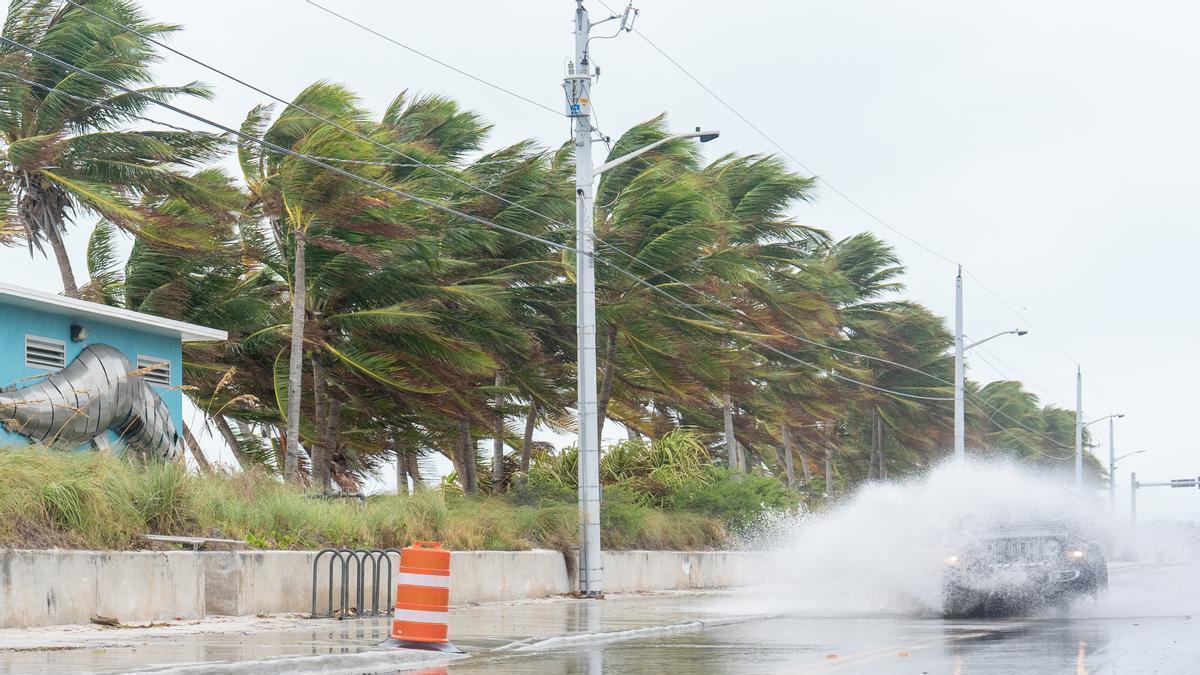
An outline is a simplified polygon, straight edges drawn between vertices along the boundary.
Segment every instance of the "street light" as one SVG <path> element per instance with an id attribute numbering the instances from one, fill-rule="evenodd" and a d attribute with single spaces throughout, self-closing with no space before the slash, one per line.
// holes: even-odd
<path id="1" fill-rule="evenodd" d="M 1109 415 L 1103 416 L 1083 424 L 1084 427 L 1107 419 L 1109 423 L 1109 461 L 1110 479 L 1109 483 L 1110 505 L 1115 514 L 1115 472 L 1117 457 L 1116 459 L 1115 454 L 1114 420 L 1126 416 L 1122 413 L 1114 413 Z M 1139 453 L 1145 451 L 1139 451 L 1122 456 L 1122 458 Z"/>
<path id="2" fill-rule="evenodd" d="M 576 171 L 576 225 L 577 345 L 578 467 L 580 521 L 579 592 L 585 597 L 601 597 L 602 569 L 600 527 L 600 499 L 598 417 L 596 372 L 596 339 L 593 210 L 593 189 L 596 176 L 674 140 L 694 137 L 705 143 L 720 136 L 718 131 L 702 131 L 698 126 L 694 132 L 673 135 L 598 166 L 592 166 L 593 125 L 591 120 L 593 67 L 588 49 L 592 24 L 581 0 L 576 0 L 574 59 L 569 63 L 563 85 L 566 96 L 566 113 L 573 123 Z M 621 19 L 621 30 L 632 29 L 629 11 Z"/>
<path id="3" fill-rule="evenodd" d="M 684 139 L 698 138 L 701 144 L 719 138 L 720 132 L 716 130 L 710 130 L 702 131 L 700 127 L 696 127 L 694 132 L 675 134 L 667 137 L 610 161 L 596 166 L 592 170 L 592 174 L 596 176 L 608 170 L 625 163 L 661 146 L 674 141 Z"/>
<path id="4" fill-rule="evenodd" d="M 1004 331 L 964 346 L 962 269 L 959 265 L 956 281 L 955 346 L 954 416 L 954 450 L 956 463 L 965 460 L 965 371 L 964 354 L 968 350 L 1003 335 L 1012 334 L 1019 336 L 1027 335 L 1028 331 L 1021 329 Z"/>
<path id="5" fill-rule="evenodd" d="M 1018 336 L 1023 336 L 1027 334 L 1028 330 L 1018 329 L 1012 329 L 1014 330 L 1003 331 L 982 340 L 977 341 L 963 348 L 966 351 L 1003 335 L 1014 334 Z"/>

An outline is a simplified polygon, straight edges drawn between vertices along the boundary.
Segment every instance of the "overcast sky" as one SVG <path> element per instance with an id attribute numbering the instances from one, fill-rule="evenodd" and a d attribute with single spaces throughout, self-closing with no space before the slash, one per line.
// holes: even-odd
<path id="1" fill-rule="evenodd" d="M 955 266 L 941 256 L 962 264 L 1021 315 L 1017 317 L 970 276 L 966 284 L 966 332 L 977 339 L 1014 326 L 1031 330 L 1030 336 L 1000 338 L 969 360 L 969 376 L 980 381 L 1020 378 L 1045 401 L 1073 408 L 1075 362 L 1085 368 L 1085 419 L 1124 411 L 1117 427 L 1117 451 L 1147 450 L 1122 462 L 1117 477 L 1124 489 L 1131 469 L 1147 481 L 1200 475 L 1195 435 L 1182 422 L 1196 414 L 1197 359 L 1195 297 L 1200 141 L 1200 89 L 1195 84 L 1200 42 L 1194 39 L 1200 5 L 1178 1 L 1143 2 L 1010 0 L 1004 3 L 924 2 L 642 0 L 637 28 L 804 164 L 792 167 L 824 178 L 817 203 L 797 209 L 797 217 L 840 238 L 869 229 L 895 245 L 908 269 L 906 295 L 951 317 Z M 345 83 L 378 113 L 401 90 L 447 93 L 494 122 L 493 148 L 531 137 L 554 147 L 569 137 L 565 119 L 436 65 L 298 0 L 142 1 L 153 18 L 185 25 L 171 44 L 286 99 L 319 78 Z M 563 66 L 572 48 L 572 0 L 397 2 L 359 0 L 319 1 L 409 45 L 553 108 L 560 108 Z M 778 151 L 635 34 L 593 43 L 593 57 L 603 72 L 592 93 L 601 128 L 614 137 L 636 122 L 666 111 L 675 128 L 720 128 L 722 137 L 704 148 L 709 155 Z M 263 97 L 183 60 L 170 56 L 158 71 L 164 84 L 200 79 L 217 87 L 217 100 L 186 106 L 232 127 Z M 60 292 L 60 280 L 51 261 L 31 260 L 22 249 L 0 249 L 5 280 Z M 1200 519 L 1200 491 L 1141 490 L 1140 513 Z M 80 271 L 87 227 L 67 238 Z M 594 19 L 607 13 L 597 0 L 587 0 Z M 1107 461 L 1107 430 L 1097 425 L 1097 435 Z"/>

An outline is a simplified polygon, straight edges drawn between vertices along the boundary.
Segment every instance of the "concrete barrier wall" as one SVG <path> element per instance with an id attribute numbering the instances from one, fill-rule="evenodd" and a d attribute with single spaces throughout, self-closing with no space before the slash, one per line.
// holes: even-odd
<path id="1" fill-rule="evenodd" d="M 0 627 L 19 627 L 89 622 L 94 615 L 116 618 L 122 621 L 147 621 L 202 617 L 205 613 L 205 587 L 200 558 L 189 552 L 102 552 L 52 551 L 0 551 Z"/>
<path id="2" fill-rule="evenodd" d="M 730 551 L 690 552 L 661 551 L 616 551 L 604 553 L 603 588 L 612 593 L 663 590 L 706 589 L 750 585 L 755 563 L 763 559 L 760 553 Z"/>
<path id="3" fill-rule="evenodd" d="M 219 615 L 306 613 L 311 609 L 313 551 L 146 552 L 34 551 L 0 551 L 0 628 L 85 623 L 97 614 L 128 623 Z M 451 601 L 454 605 L 546 597 L 570 593 L 574 588 L 574 567 L 557 551 L 460 551 L 452 553 Z M 750 584 L 750 571 L 759 555 L 741 552 L 606 551 L 603 587 L 608 593 L 729 587 Z M 327 607 L 328 567 L 323 563 L 317 578 L 318 610 Z M 340 589 L 340 569 L 335 572 L 335 585 Z M 357 592 L 351 582 L 351 606 Z"/>

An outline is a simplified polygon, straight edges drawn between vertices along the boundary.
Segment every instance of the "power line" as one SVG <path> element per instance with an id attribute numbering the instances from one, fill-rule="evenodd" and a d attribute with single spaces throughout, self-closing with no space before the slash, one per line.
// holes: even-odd
<path id="1" fill-rule="evenodd" d="M 420 197 L 348 171 L 226 126 L 119 84 L 1 35 L 0 41 L 57 64 L 71 71 L 96 80 L 165 108 L 178 114 L 222 130 L 231 135 L 263 146 L 285 155 L 306 161 L 354 180 L 366 183 L 380 189 L 479 224 L 560 249 L 582 254 L 578 249 L 506 227 L 437 202 Z M 282 100 L 263 90 L 174 49 L 110 18 L 79 5 L 71 0 L 63 0 L 68 3 L 136 34 L 177 54 L 286 105 L 329 123 L 333 126 L 378 145 L 379 143 L 311 112 Z M 893 396 L 919 400 L 938 401 L 953 400 L 948 397 L 932 397 L 905 393 L 880 387 L 854 379 L 805 361 L 756 339 L 749 339 L 754 343 L 799 364 L 820 370 L 829 376 Z M 694 306 L 673 296 L 662 289 L 621 268 L 601 259 L 596 259 L 676 303 L 727 329 L 728 326 Z M 905 365 L 789 335 L 795 339 L 822 347 L 880 361 L 926 375 L 945 382 L 936 376 Z M 557 223 L 552 219 L 455 177 L 449 176 L 469 186 Z M 1038 434 L 1001 411 L 997 412 L 1033 433 Z M 408 156 L 387 146 L 380 146 L 402 156 Z M 690 285 L 684 284 L 693 291 L 704 294 Z M 421 165 L 436 169 L 432 166 L 416 160 Z M 642 265 L 647 264 L 630 256 Z M 144 118 L 154 123 L 160 122 Z M 734 310 L 744 316 L 744 312 Z M 625 252 L 614 249 L 628 256 Z M 1048 440 L 1058 443 L 1044 436 Z"/>
<path id="2" fill-rule="evenodd" d="M 1038 455 L 1059 461 L 1067 461 L 1073 458 L 1072 456 L 1058 456 L 1043 451 L 1031 445 L 1018 435 L 1011 429 L 1006 428 L 1001 425 L 990 415 L 976 404 L 972 403 L 980 413 L 984 414 L 990 422 L 997 426 L 1000 430 L 1006 433 L 1012 438 L 1031 451 Z"/>
<path id="3" fill-rule="evenodd" d="M 530 214 L 541 218 L 564 229 L 574 229 L 569 225 L 514 201 L 465 180 L 458 176 L 442 170 L 436 166 L 422 161 L 393 148 L 324 116 L 285 100 L 257 86 L 175 48 L 171 47 L 163 42 L 141 32 L 130 26 L 89 8 L 81 5 L 73 0 L 63 0 L 75 7 L 122 29 L 126 30 L 202 67 L 250 89 L 281 104 L 298 110 L 314 118 L 383 150 L 400 156 L 411 161 L 420 166 L 430 169 L 463 185 L 506 203 Z M 592 234 L 592 240 L 606 248 L 614 251 L 645 267 L 650 271 L 686 287 L 703 296 L 707 295 L 698 289 L 675 278 L 669 274 L 602 240 Z M 924 372 L 901 364 L 884 359 L 837 348 L 793 335 L 788 335 L 802 342 L 882 362 L 919 373 Z M 167 105 L 168 109 L 221 129 L 247 140 L 259 140 L 254 137 L 224 126 L 175 107 Z M 333 161 L 342 161 L 330 158 L 320 159 L 314 156 L 307 156 L 288 150 L 288 154 L 301 158 L 311 159 L 324 166 L 332 168 L 326 160 Z M 660 289 L 619 267 L 613 266 L 621 272 L 667 296 L 674 298 Z M 737 222 L 741 222 L 736 216 L 720 205 L 710 201 L 713 205 L 722 210 Z M 308 1 L 315 6 L 343 18 L 330 10 L 314 2 Z M 930 400 L 941 400 L 934 397 L 921 397 L 913 395 L 907 395 L 912 398 L 924 398 Z M 727 308 L 744 316 L 744 312 L 720 303 Z M 346 19 L 367 31 L 374 33 L 371 29 Z M 346 175 L 358 176 L 338 169 L 334 169 Z M 17 45 L 24 49 L 32 49 L 14 42 L 13 44 Z M 866 387 L 877 388 L 865 383 L 859 383 Z M 109 84 L 133 92 L 114 83 Z M 469 76 L 476 77 L 464 71 L 460 71 Z M 43 57 L 52 59 L 54 58 L 44 54 Z M 93 74 L 80 71 L 89 76 Z M 813 365 L 806 362 L 801 362 L 807 365 Z M 849 379 L 852 383 L 858 380 Z M 155 100 L 141 95 L 149 100 Z M 843 376 L 838 375 L 843 379 L 848 379 Z M 576 249 L 569 249 L 577 253 Z M 704 198 L 709 199 L 704 195 L 700 195 Z M 481 218 L 476 222 L 482 222 Z M 361 160 L 350 160 L 353 162 Z M 541 242 L 546 243 L 546 239 Z M 273 146 L 279 148 L 282 146 Z"/>
<path id="4" fill-rule="evenodd" d="M 423 198 L 310 157 L 206 118 L 169 103 L 161 101 L 102 76 L 94 74 L 34 48 L 0 35 L 0 42 L 12 46 L 49 61 L 74 73 L 88 77 L 131 95 L 137 96 L 182 116 L 213 127 L 238 138 L 258 144 L 275 152 L 311 163 L 350 179 L 365 183 L 382 190 L 475 223 L 490 227 L 564 250 L 576 250 L 569 246 L 497 224 L 430 199 Z"/>
<path id="5" fill-rule="evenodd" d="M 887 222 L 819 175 L 791 153 L 773 138 L 739 111 L 643 33 L 640 29 L 634 28 L 633 31 L 652 48 L 723 106 L 777 149 L 833 192 L 841 197 L 855 208 L 876 222 L 931 254 L 951 264 L 959 264 L 954 260 L 940 253 Z M 606 7 L 610 12 L 614 11 L 608 4 L 600 0 L 600 4 Z"/>
<path id="6" fill-rule="evenodd" d="M 34 48 L 0 35 L 0 41 L 51 62 L 74 73 L 85 76 L 203 124 L 211 126 L 241 139 L 254 143 L 278 153 L 304 161 L 348 178 L 475 223 L 547 245 L 562 250 L 572 251 L 578 255 L 588 255 L 576 248 L 491 222 L 485 219 L 356 174 L 214 121 L 169 103 L 161 101 L 99 75 L 87 71 Z M 895 396 L 927 400 L 950 400 L 945 398 L 926 397 L 890 390 L 859 381 L 802 360 L 752 337 L 750 341 L 797 363 L 820 370 L 831 377 L 856 384 Z M 671 300 L 728 329 L 728 326 L 694 306 L 673 296 L 661 289 L 618 267 L 613 266 L 617 271 L 625 274 Z"/>
<path id="7" fill-rule="evenodd" d="M 550 217 L 465 180 L 459 176 L 403 152 L 318 113 L 284 99 L 212 65 L 194 57 L 132 27 L 78 3 L 74 0 L 63 1 L 110 24 L 128 31 L 176 55 L 245 87 L 278 103 L 299 111 L 373 146 L 401 157 L 422 167 L 430 169 L 441 175 L 465 186 L 563 227 L 571 227 Z"/>
<path id="8" fill-rule="evenodd" d="M 1069 404 L 1063 399 L 1055 395 L 1052 391 L 1029 378 L 1006 362 L 994 353 L 981 346 L 976 346 L 974 349 L 989 356 L 1006 368 L 1019 378 L 1036 387 L 1052 399 L 1065 407 L 1069 408 L 1073 407 L 1073 404 Z M 980 355 L 980 358 L 1002 376 L 1007 378 L 1008 375 Z"/>
<path id="9" fill-rule="evenodd" d="M 1077 359 L 1058 343 L 1051 338 L 1047 333 L 1036 326 L 979 278 L 966 268 L 965 272 L 982 288 L 1012 314 L 1023 321 L 1049 344 L 1074 363 L 1079 364 L 1081 362 Z M 1091 383 L 1094 390 L 1104 404 L 1111 412 L 1113 408 L 1104 395 L 1098 384 L 1091 376 L 1087 369 L 1083 369 L 1085 378 Z"/>
<path id="10" fill-rule="evenodd" d="M 497 85 L 469 72 L 447 64 L 433 56 L 416 50 L 396 40 L 317 3 L 312 0 L 305 0 L 310 4 L 339 18 L 361 29 L 391 42 L 403 48 L 464 75 L 539 106 L 543 108 L 547 107 L 516 94 L 501 86 Z M 715 202 L 708 196 L 698 191 L 693 191 L 728 216 L 735 222 L 747 226 L 761 234 L 769 236 L 775 235 L 766 232 L 754 224 L 740 219 L 725 207 Z M 599 128 L 599 120 L 593 107 L 593 116 L 597 120 L 592 130 L 599 134 L 611 153 L 611 146 L 608 142 L 608 138 Z M 594 235 L 591 235 L 594 242 L 607 246 Z M 548 219 L 550 218 L 541 214 L 537 214 Z M 64 0 L 71 3 L 73 0 Z M 624 252 L 617 249 L 620 254 Z M 561 113 L 551 110 L 557 114 Z"/>
<path id="11" fill-rule="evenodd" d="M 895 233 L 939 259 L 956 265 L 956 261 L 921 242 L 886 221 L 852 198 L 829 181 L 818 174 L 732 105 L 669 54 L 637 27 L 633 31 L 653 49 L 724 107 L 782 153 L 811 175 L 822 184 L 872 220 Z M 968 274 L 1015 315 L 1028 323 L 1032 329 L 1036 327 L 989 288 L 978 277 L 967 270 Z M 1079 363 L 1068 352 L 1055 342 L 1044 331 L 1036 330 L 1044 339 L 1074 362 Z M 1089 373 L 1084 373 L 1106 407 L 1112 408 L 1099 386 Z M 616 12 L 603 0 L 598 1 L 611 12 Z"/>
<path id="12" fill-rule="evenodd" d="M 707 86 L 636 28 L 638 35 L 669 61 L 673 64 L 733 113 L 767 140 L 785 155 L 827 187 L 877 222 L 931 253 L 950 263 L 956 262 L 926 246 L 880 218 L 855 201 L 826 180 L 819 176 L 796 157 Z M 414 49 L 392 38 L 310 0 L 305 0 L 310 4 L 368 32 L 391 42 L 405 49 L 487 85 L 543 108 L 549 108 L 472 74 L 450 65 L 429 55 Z M 932 377 L 948 384 L 945 380 L 915 368 L 884 359 L 842 349 L 793 335 L 787 336 L 820 347 L 878 361 Z M 646 267 L 651 271 L 682 285 L 700 294 L 705 295 L 697 289 L 648 264 L 618 248 L 613 246 L 593 235 L 593 241 L 600 244 L 604 247 L 617 252 Z M 457 177 L 451 176 L 455 180 L 535 215 L 543 218 L 564 228 L 571 227 L 563 223 L 559 222 L 548 216 L 537 212 L 462 180 Z M 723 206 L 715 203 L 705 195 L 700 195 L 705 199 L 732 218 L 736 222 L 747 225 L 761 234 L 767 234 L 753 224 L 743 221 Z M 623 270 L 616 268 L 637 281 L 646 285 L 674 300 L 679 300 L 658 288 Z M 995 411 L 1031 432 L 1040 435 L 1037 431 L 1030 429 L 1001 411 Z M 842 379 L 846 379 L 857 384 L 882 391 L 890 391 L 838 375 Z M 744 317 L 746 316 L 740 309 L 732 308 L 718 300 L 720 304 Z M 913 395 L 906 395 L 910 398 L 919 398 L 927 400 L 945 400 L 937 397 L 924 397 Z M 614 10 L 601 0 L 601 3 L 615 15 Z M 1043 436 L 1047 440 L 1057 443 L 1054 439 Z M 286 102 L 275 98 L 286 105 L 291 105 Z M 682 303 L 688 307 L 694 309 L 690 304 Z M 813 366 L 806 362 L 800 361 L 806 365 Z M 73 0 L 64 0 L 73 4 Z M 270 95 L 259 90 L 264 95 Z M 201 65 L 208 65 L 195 61 Z M 699 190 L 692 190 L 698 194 Z M 984 405 L 991 406 L 984 401 Z M 102 17 L 110 21 L 107 17 Z"/>
<path id="13" fill-rule="evenodd" d="M 397 162 L 378 160 L 361 160 L 314 155 L 307 156 L 323 161 L 364 166 L 380 166 L 418 168 L 440 168 L 461 169 L 475 166 L 511 164 L 517 162 L 527 161 L 526 157 L 513 157 L 500 159 L 471 161 L 469 164 L 449 163 Z"/>
<path id="14" fill-rule="evenodd" d="M 565 113 L 466 71 L 410 46 L 318 3 L 311 0 L 306 0 L 307 3 L 331 15 L 419 56 L 496 90 L 552 113 L 561 117 L 566 117 Z M 74 4 L 71 0 L 65 0 Z"/>

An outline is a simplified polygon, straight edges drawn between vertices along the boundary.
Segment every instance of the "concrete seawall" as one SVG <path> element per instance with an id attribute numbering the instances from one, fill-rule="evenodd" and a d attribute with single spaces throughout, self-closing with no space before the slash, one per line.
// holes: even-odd
<path id="1" fill-rule="evenodd" d="M 95 615 L 115 618 L 124 623 L 201 618 L 214 615 L 237 615 L 309 612 L 311 605 L 313 551 L 161 552 L 108 552 L 51 550 L 0 550 L 0 628 L 86 623 Z M 574 571 L 560 552 L 544 551 L 458 551 L 452 556 L 451 601 L 454 605 L 547 597 L 572 592 Z M 745 552 L 616 551 L 604 553 L 604 587 L 609 593 L 718 588 L 749 584 L 762 556 Z M 327 567 L 322 564 L 317 583 L 318 607 L 324 606 L 328 587 Z"/>

